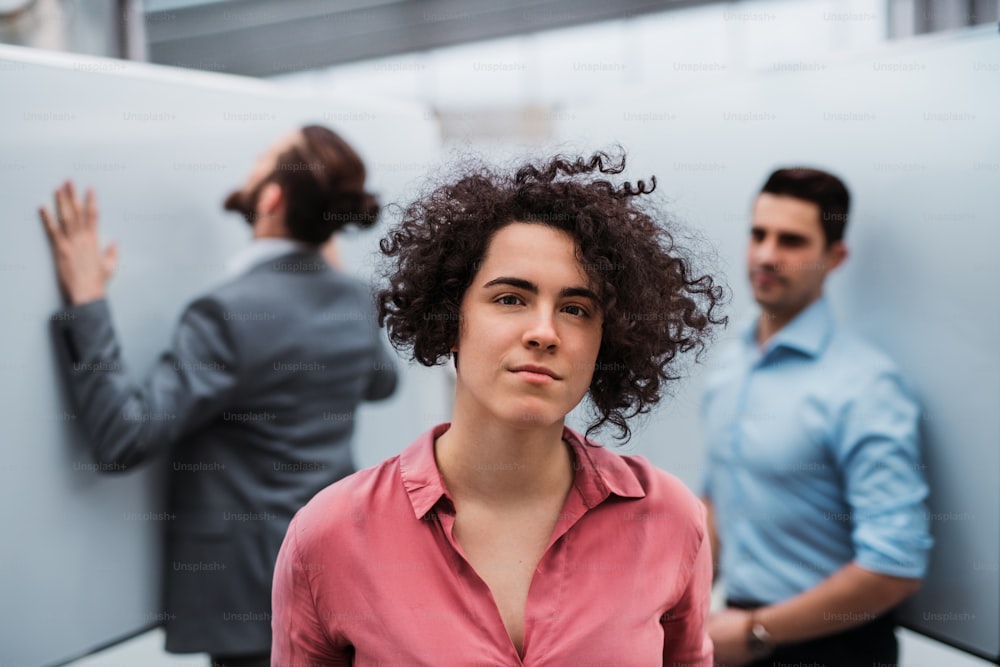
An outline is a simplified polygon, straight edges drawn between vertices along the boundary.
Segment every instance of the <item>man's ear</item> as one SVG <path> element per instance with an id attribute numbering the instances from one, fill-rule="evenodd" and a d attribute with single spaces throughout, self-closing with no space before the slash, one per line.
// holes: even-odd
<path id="1" fill-rule="evenodd" d="M 268 215 L 274 214 L 279 208 L 284 206 L 285 200 L 282 188 L 277 183 L 269 182 L 262 189 L 259 197 L 257 206 L 259 214 Z"/>
<path id="2" fill-rule="evenodd" d="M 832 271 L 840 266 L 848 257 L 848 251 L 844 242 L 839 240 L 830 244 L 826 251 L 826 260 L 827 272 Z"/>

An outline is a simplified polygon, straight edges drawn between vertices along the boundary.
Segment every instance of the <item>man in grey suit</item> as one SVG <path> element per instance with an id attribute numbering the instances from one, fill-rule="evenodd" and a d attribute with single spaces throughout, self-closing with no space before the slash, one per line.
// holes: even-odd
<path id="1" fill-rule="evenodd" d="M 347 224 L 370 227 L 379 211 L 377 201 L 364 189 L 365 167 L 356 152 L 327 127 L 308 126 L 279 139 L 257 161 L 244 187 L 227 197 L 224 208 L 243 214 L 253 228 L 253 242 L 235 261 L 229 281 L 192 302 L 183 313 L 172 343 L 143 383 L 136 383 L 125 372 L 104 289 L 117 261 L 114 244 L 102 251 L 98 242 L 97 209 L 92 190 L 80 202 L 70 182 L 57 190 L 55 216 L 43 207 L 40 212 L 53 252 L 58 280 L 68 306 L 53 319 L 68 384 L 97 460 L 105 470 L 126 470 L 158 455 L 168 459 L 168 521 L 164 601 L 168 652 L 210 652 L 215 665 L 268 665 L 270 646 L 270 589 L 274 562 L 291 516 L 319 490 L 354 471 L 350 447 L 356 408 L 361 401 L 386 398 L 394 392 L 397 374 L 376 323 L 368 287 L 329 266 L 320 246 Z"/>

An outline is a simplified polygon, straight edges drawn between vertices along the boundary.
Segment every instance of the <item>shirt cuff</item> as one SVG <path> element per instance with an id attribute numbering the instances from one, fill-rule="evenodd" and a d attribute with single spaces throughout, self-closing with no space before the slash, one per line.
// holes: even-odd
<path id="1" fill-rule="evenodd" d="M 932 539 L 927 535 L 906 540 L 889 541 L 883 538 L 874 540 L 869 544 L 856 545 L 855 564 L 867 570 L 881 574 L 907 578 L 922 579 L 926 573 Z"/>

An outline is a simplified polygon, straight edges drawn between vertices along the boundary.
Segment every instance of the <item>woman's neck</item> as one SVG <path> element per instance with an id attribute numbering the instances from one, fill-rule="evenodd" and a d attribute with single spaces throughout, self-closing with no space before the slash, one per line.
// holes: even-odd
<path id="1" fill-rule="evenodd" d="M 573 481 L 573 457 L 569 447 L 562 439 L 563 423 L 541 428 L 512 428 L 505 425 L 477 423 L 456 419 L 448 430 L 438 438 L 435 444 L 436 461 L 447 489 L 456 500 L 488 502 L 495 506 L 528 504 L 556 496 L 565 497 Z"/>

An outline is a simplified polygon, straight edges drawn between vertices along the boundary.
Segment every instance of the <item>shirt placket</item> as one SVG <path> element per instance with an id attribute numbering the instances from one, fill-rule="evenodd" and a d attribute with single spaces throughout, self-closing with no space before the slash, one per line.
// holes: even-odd
<path id="1" fill-rule="evenodd" d="M 742 372 L 736 404 L 736 413 L 731 421 L 733 425 L 729 443 L 730 459 L 736 464 L 727 466 L 731 501 L 730 507 L 749 511 L 749 495 L 744 492 L 743 483 L 744 477 L 750 473 L 747 466 L 747 443 L 744 434 L 744 420 L 749 408 L 754 382 L 758 373 L 765 364 L 766 356 L 761 354 L 754 345 L 747 349 L 743 359 Z M 732 523 L 739 533 L 746 530 L 748 525 L 744 517 L 738 517 Z M 741 544 L 744 540 L 737 538 L 736 543 Z"/>
<path id="2" fill-rule="evenodd" d="M 455 521 L 455 512 L 449 499 L 444 498 L 437 504 L 437 524 L 445 539 L 452 549 L 458 564 L 467 569 L 471 576 L 467 578 L 460 575 L 461 579 L 472 587 L 476 588 L 479 595 L 488 601 L 489 613 L 481 615 L 479 618 L 490 619 L 490 627 L 482 627 L 484 631 L 497 640 L 498 645 L 503 644 L 506 659 L 510 660 L 510 665 L 520 667 L 525 665 L 518 653 L 503 622 L 497 603 L 489 587 L 476 571 L 469 561 L 453 533 Z M 525 632 L 525 652 L 527 648 L 527 626 Z"/>
<path id="3" fill-rule="evenodd" d="M 472 566 L 453 533 L 455 518 L 453 506 L 446 497 L 438 503 L 437 522 L 446 540 L 462 564 L 472 575 L 471 581 L 488 601 L 492 613 L 483 615 L 492 619 L 491 627 L 483 627 L 485 631 L 502 642 L 511 665 L 519 667 L 530 667 L 533 663 L 532 656 L 544 647 L 535 645 L 546 640 L 545 636 L 539 636 L 536 619 L 546 618 L 551 620 L 556 617 L 568 574 L 561 542 L 570 529 L 589 511 L 575 484 L 567 497 L 547 546 L 534 571 L 526 602 L 523 649 L 525 658 L 521 658 L 508 633 L 497 604 L 489 587 Z"/>

